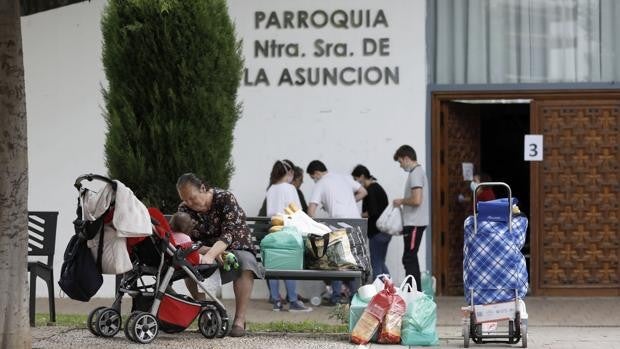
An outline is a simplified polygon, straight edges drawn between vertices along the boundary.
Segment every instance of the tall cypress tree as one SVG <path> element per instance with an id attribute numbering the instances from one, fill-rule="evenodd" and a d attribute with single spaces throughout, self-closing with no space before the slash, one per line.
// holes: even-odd
<path id="1" fill-rule="evenodd" d="M 103 92 L 106 105 L 105 118 L 108 128 L 105 147 L 106 163 L 110 176 L 121 181 L 131 188 L 137 196 L 147 204 L 159 207 L 166 212 L 174 212 L 179 201 L 174 184 L 179 174 L 193 171 L 213 185 L 227 188 L 234 169 L 231 158 L 234 126 L 239 117 L 240 107 L 236 99 L 243 64 L 240 51 L 240 42 L 236 39 L 234 27 L 229 17 L 225 0 L 110 0 L 102 18 L 103 44 L 103 64 L 109 85 Z"/>

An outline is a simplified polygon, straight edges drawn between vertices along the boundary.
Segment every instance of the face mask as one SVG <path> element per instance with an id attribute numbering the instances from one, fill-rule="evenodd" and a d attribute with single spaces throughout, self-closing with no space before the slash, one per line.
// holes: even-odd
<path id="1" fill-rule="evenodd" d="M 478 185 L 476 182 L 472 181 L 471 180 L 470 185 L 471 190 L 475 192 Z"/>

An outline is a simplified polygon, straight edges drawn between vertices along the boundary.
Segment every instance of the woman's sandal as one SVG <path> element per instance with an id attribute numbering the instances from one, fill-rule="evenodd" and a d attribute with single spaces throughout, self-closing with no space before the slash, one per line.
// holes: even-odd
<path id="1" fill-rule="evenodd" d="M 245 322 L 243 327 L 237 325 L 233 325 L 231 330 L 230 335 L 232 337 L 241 337 L 245 336 L 246 332 L 245 328 L 246 326 Z"/>

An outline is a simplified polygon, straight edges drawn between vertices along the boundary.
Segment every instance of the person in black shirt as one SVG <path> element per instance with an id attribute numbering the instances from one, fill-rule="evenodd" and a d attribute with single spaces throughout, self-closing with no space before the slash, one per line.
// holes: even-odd
<path id="1" fill-rule="evenodd" d="M 368 218 L 368 234 L 370 251 L 371 263 L 373 271 L 373 278 L 381 274 L 390 274 L 385 262 L 388 246 L 391 239 L 391 235 L 379 231 L 376 226 L 376 221 L 388 205 L 388 200 L 387 195 L 383 188 L 377 183 L 376 178 L 372 176 L 367 168 L 362 165 L 357 165 L 353 170 L 351 174 L 355 180 L 361 184 L 369 194 L 363 199 L 362 208 L 362 217 Z"/>

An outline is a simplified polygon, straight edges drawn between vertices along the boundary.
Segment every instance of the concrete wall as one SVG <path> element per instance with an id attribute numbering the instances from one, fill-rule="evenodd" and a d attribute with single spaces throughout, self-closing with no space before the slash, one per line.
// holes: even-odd
<path id="1" fill-rule="evenodd" d="M 236 170 L 231 182 L 231 189 L 249 215 L 256 215 L 263 198 L 272 164 L 276 159 L 288 158 L 303 168 L 313 159 L 321 159 L 332 172 L 349 173 L 356 164 L 361 163 L 367 166 L 386 190 L 390 199 L 401 196 L 406 175 L 392 159 L 393 151 L 406 142 L 417 150 L 420 162 L 427 168 L 426 148 L 430 140 L 426 139 L 425 0 L 396 0 L 388 2 L 343 0 L 327 1 L 257 1 L 229 0 L 229 9 L 243 44 L 247 73 L 239 92 L 239 100 L 243 105 L 243 115 L 236 128 L 233 155 Z M 71 235 L 77 193 L 72 186 L 74 179 L 83 172 L 106 173 L 103 154 L 106 128 L 102 116 L 101 86 L 106 84 L 101 59 L 100 19 L 106 1 L 94 0 L 22 18 L 29 138 L 30 210 L 60 210 L 55 267 L 57 280 L 65 245 Z M 341 70 L 351 67 L 336 83 L 295 85 L 295 68 L 324 68 Z M 404 272 L 401 262 L 402 240 L 397 238 L 390 245 L 388 264 L 396 279 L 402 279 Z M 384 37 L 384 55 L 363 55 L 362 44 L 365 39 L 379 40 Z M 351 10 L 362 10 L 365 19 L 361 28 L 340 28 Z M 327 56 L 316 57 L 321 50 L 316 47 L 318 39 L 323 40 L 322 49 L 329 43 L 346 44 L 346 53 L 340 58 L 344 44 Z M 299 56 L 277 55 L 277 46 L 296 43 Z M 379 70 L 397 71 L 399 78 L 373 84 Z M 258 44 L 275 42 L 275 55 L 254 54 Z M 113 296 L 113 280 L 109 277 L 97 296 Z M 285 69 L 292 73 L 293 84 L 278 83 Z M 307 175 L 302 189 L 308 198 L 314 186 Z M 258 281 L 254 297 L 266 297 L 264 283 Z M 358 68 L 368 73 L 366 81 L 357 82 Z M 292 11 L 291 28 L 286 28 L 285 11 Z M 334 19 L 323 26 L 323 12 Z M 427 252 L 422 250 L 419 255 L 424 267 Z M 45 287 L 40 286 L 37 293 L 45 296 Z M 224 296 L 230 296 L 230 288 L 224 287 Z M 314 293 L 317 286 L 307 285 Z"/>

